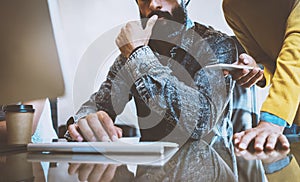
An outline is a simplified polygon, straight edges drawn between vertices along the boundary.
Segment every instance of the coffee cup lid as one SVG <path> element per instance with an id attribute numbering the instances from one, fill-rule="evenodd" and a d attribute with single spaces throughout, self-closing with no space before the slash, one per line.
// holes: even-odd
<path id="1" fill-rule="evenodd" d="M 34 110 L 32 106 L 33 105 L 7 105 L 5 106 L 4 107 L 4 111 L 7 112 L 25 112 L 23 113 L 28 112 L 34 112 Z"/>

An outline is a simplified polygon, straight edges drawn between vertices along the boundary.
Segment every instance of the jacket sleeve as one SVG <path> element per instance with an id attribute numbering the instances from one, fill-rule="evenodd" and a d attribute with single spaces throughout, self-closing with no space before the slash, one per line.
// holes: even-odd
<path id="1" fill-rule="evenodd" d="M 229 99 L 229 95 L 226 89 L 225 79 L 223 75 L 222 71 L 211 71 L 203 69 L 199 69 L 195 74 L 193 78 L 183 78 L 185 74 L 177 75 L 167 66 L 162 65 L 158 58 L 147 45 L 133 53 L 125 64 L 126 74 L 137 89 L 139 95 L 151 110 L 151 111 L 159 115 L 167 120 L 169 125 L 178 127 L 193 138 L 197 139 L 210 131 L 220 119 L 222 114 Z M 215 62 L 217 58 L 206 55 L 205 58 L 207 62 Z M 201 55 L 202 50 L 198 50 L 197 54 Z M 203 54 L 206 53 L 207 50 L 203 49 Z M 194 56 L 197 57 L 196 53 Z"/>
<path id="2" fill-rule="evenodd" d="M 101 85 L 98 91 L 91 95 L 88 101 L 85 102 L 80 108 L 74 117 L 74 121 L 77 122 L 81 118 L 85 117 L 90 113 L 94 113 L 101 110 L 106 112 L 111 117 L 114 122 L 116 116 L 122 112 L 127 102 L 131 99 L 131 95 L 129 86 L 128 86 L 126 81 L 126 77 L 120 79 L 120 75 L 123 69 L 122 69 L 126 60 L 127 59 L 120 55 L 114 62 L 109 71 L 107 75 L 106 79 Z"/>

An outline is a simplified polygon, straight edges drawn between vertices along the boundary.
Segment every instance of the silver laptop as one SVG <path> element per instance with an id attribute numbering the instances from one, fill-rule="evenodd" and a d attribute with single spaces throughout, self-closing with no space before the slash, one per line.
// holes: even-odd
<path id="1" fill-rule="evenodd" d="M 0 104 L 7 104 L 22 101 L 28 101 L 41 98 L 54 98 L 63 95 L 64 91 L 64 84 L 60 65 L 50 17 L 48 4 L 47 0 L 1 0 L 0 3 L 0 57 L 0 82 L 1 86 L 0 97 Z"/>

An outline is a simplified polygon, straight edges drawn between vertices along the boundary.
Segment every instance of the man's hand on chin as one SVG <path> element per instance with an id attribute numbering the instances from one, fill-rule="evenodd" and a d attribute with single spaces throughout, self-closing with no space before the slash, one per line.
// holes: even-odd
<path id="1" fill-rule="evenodd" d="M 233 139 L 234 144 L 240 149 L 243 150 L 247 149 L 251 141 L 254 140 L 254 149 L 257 151 L 261 151 L 265 149 L 269 150 L 273 150 L 275 147 L 277 143 L 284 149 L 288 149 L 290 145 L 287 139 L 283 134 L 284 127 L 273 124 L 268 122 L 262 121 L 260 121 L 257 127 L 253 128 L 237 133 L 234 134 Z"/>
<path id="2" fill-rule="evenodd" d="M 144 30 L 143 28 L 140 21 L 138 21 L 128 22 L 121 30 L 121 31 L 116 39 L 116 43 L 124 57 L 128 58 L 135 49 L 141 46 L 148 45 L 152 31 L 153 27 L 157 21 L 158 17 L 157 15 L 153 15 L 148 21 L 146 26 Z"/>

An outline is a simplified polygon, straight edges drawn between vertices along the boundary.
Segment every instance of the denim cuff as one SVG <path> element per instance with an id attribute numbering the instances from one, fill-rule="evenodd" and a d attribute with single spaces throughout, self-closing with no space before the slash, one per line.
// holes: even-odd
<path id="1" fill-rule="evenodd" d="M 286 121 L 280 118 L 279 117 L 267 112 L 261 112 L 260 115 L 260 120 L 263 121 L 269 122 L 280 126 L 286 127 L 288 126 Z"/>
<path id="2" fill-rule="evenodd" d="M 271 174 L 281 170 L 290 164 L 290 162 L 293 156 L 292 155 L 288 155 L 288 156 L 280 160 L 270 164 L 263 164 L 264 170 L 265 168 L 265 173 L 267 174 Z"/>

